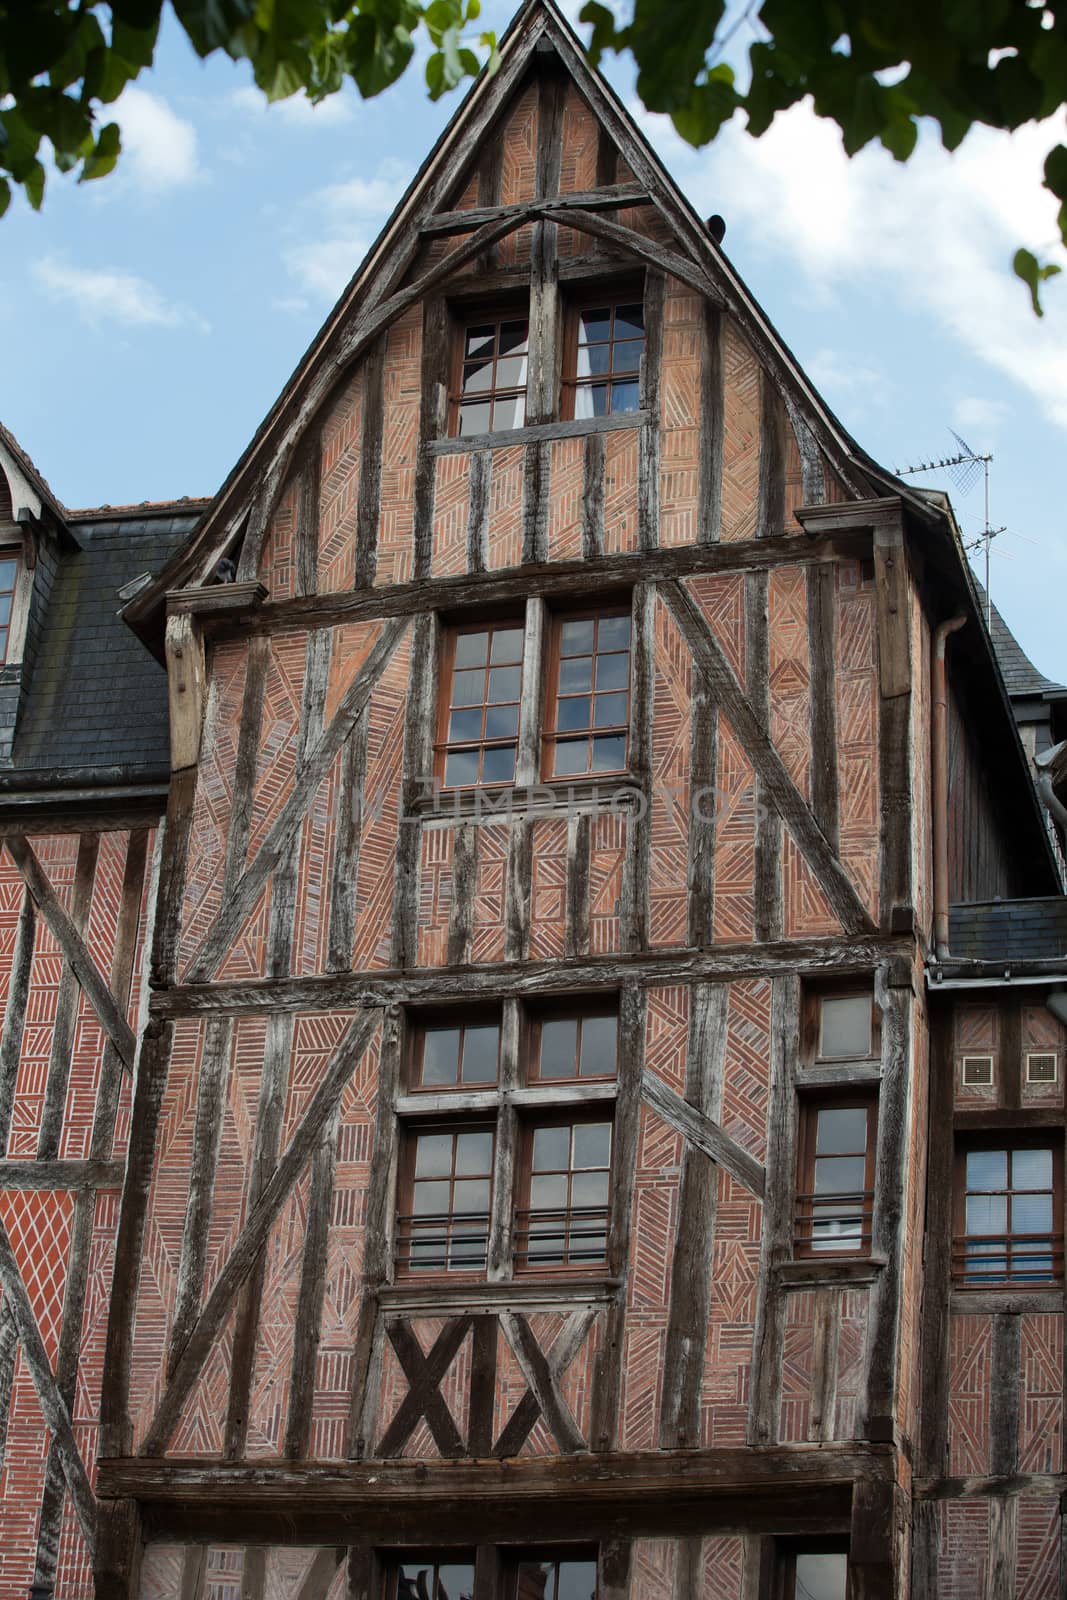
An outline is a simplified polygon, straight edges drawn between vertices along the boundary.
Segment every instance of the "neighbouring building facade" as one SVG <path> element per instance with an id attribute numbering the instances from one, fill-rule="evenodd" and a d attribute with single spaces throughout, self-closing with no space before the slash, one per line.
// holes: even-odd
<path id="1" fill-rule="evenodd" d="M 721 228 L 698 220 L 549 3 L 529 0 L 504 40 L 500 70 L 472 90 L 246 453 L 212 502 L 67 513 L 9 435 L 0 432 L 0 607 L 9 628 L 0 682 L 0 1600 L 382 1600 L 890 1600 L 900 1596 L 1056 1600 L 1064 1584 L 1064 1072 L 1067 1049 L 1067 902 L 1061 893 L 1062 693 L 987 627 L 947 500 L 909 488 L 868 458 L 826 408 L 720 251 Z"/>

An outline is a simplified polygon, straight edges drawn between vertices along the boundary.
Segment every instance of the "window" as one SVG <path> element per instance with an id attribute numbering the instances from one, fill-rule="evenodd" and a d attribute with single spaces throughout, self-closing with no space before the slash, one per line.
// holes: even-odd
<path id="1" fill-rule="evenodd" d="M 798 1256 L 834 1254 L 865 1255 L 870 1251 L 873 1209 L 876 1132 L 876 1107 L 873 1095 L 802 1100 L 795 1220 L 795 1246 Z"/>
<path id="2" fill-rule="evenodd" d="M 549 688 L 545 732 L 545 775 L 559 777 L 625 771 L 628 752 L 631 630 L 629 610 L 614 609 L 584 614 L 556 616 L 553 623 L 549 667 Z"/>
<path id="3" fill-rule="evenodd" d="M 781 1579 L 778 1590 L 784 1600 L 846 1600 L 848 1589 L 848 1555 L 845 1549 L 812 1548 L 798 1545 L 783 1547 L 781 1554 Z"/>
<path id="4" fill-rule="evenodd" d="M 1024 1139 L 991 1135 L 959 1147 L 956 1160 L 956 1236 L 953 1253 L 953 1275 L 958 1285 L 971 1288 L 1059 1284 L 1063 1282 L 1062 1185 L 1062 1144 L 1043 1138 Z"/>
<path id="5" fill-rule="evenodd" d="M 510 782 L 514 780 L 521 692 L 524 628 L 520 621 L 509 620 L 450 630 L 447 634 L 436 752 L 438 780 L 447 788 Z"/>
<path id="6" fill-rule="evenodd" d="M 438 1559 L 432 1556 L 406 1556 L 391 1564 L 386 1591 L 389 1600 L 473 1600 L 475 1577 L 475 1563 L 469 1556 L 451 1554 Z"/>
<path id="7" fill-rule="evenodd" d="M 597 1559 L 592 1553 L 575 1558 L 571 1556 L 560 1558 L 537 1556 L 522 1557 L 517 1561 L 507 1592 L 509 1600 L 597 1600 Z"/>
<path id="8" fill-rule="evenodd" d="M 12 618 L 20 567 L 19 557 L 10 551 L 0 550 L 0 665 L 7 661 L 9 652 Z"/>
<path id="9" fill-rule="evenodd" d="M 506 1073 L 501 1066 L 502 1016 L 500 1010 L 424 1016 L 408 1027 L 395 1230 L 395 1265 L 399 1277 L 441 1275 L 458 1279 L 484 1276 L 487 1267 L 491 1217 L 502 1231 L 501 1248 L 522 1273 L 597 1270 L 607 1262 L 617 1047 L 617 1008 L 605 1001 L 568 1003 L 520 1010 L 510 1038 L 518 1040 L 518 1059 Z M 515 1108 L 496 1173 L 500 1082 L 508 1087 L 507 1103 Z M 504 1184 L 494 1209 L 494 1183 Z M 546 1108 L 546 1088 L 558 1088 Z M 576 1104 L 579 1083 L 584 1097 Z"/>
<path id="10" fill-rule="evenodd" d="M 511 311 L 483 316 L 463 327 L 457 365 L 458 369 L 451 398 L 452 434 L 462 437 L 521 427 L 525 421 L 529 326 L 528 317 Z"/>
<path id="11" fill-rule="evenodd" d="M 874 1053 L 874 1015 L 873 998 L 868 990 L 842 995 L 822 995 L 818 997 L 818 1037 L 816 1058 L 821 1061 L 866 1058 Z"/>
<path id="12" fill-rule="evenodd" d="M 564 416 L 578 419 L 607 416 L 636 411 L 640 406 L 640 366 L 645 344 L 644 313 L 640 300 L 631 296 L 626 299 L 604 301 L 575 308 L 568 323 L 563 398 Z"/>

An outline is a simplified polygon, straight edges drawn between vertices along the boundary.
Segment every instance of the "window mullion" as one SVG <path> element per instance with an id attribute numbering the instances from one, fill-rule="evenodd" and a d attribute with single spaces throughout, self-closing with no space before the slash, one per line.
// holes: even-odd
<path id="1" fill-rule="evenodd" d="M 546 632 L 546 606 L 541 596 L 529 596 L 526 607 L 519 731 L 515 781 L 517 787 L 533 786 L 537 783 L 540 769 L 540 750 L 544 677 L 543 666 Z"/>
<path id="2" fill-rule="evenodd" d="M 497 1282 L 510 1278 L 512 1271 L 513 1249 L 512 1221 L 514 1209 L 515 1170 L 518 1146 L 517 1112 L 511 1095 L 519 1086 L 523 1020 L 520 1001 L 511 999 L 504 1001 L 500 1053 L 500 1085 L 501 1101 L 498 1117 L 491 1205 L 487 1274 L 488 1280 Z"/>

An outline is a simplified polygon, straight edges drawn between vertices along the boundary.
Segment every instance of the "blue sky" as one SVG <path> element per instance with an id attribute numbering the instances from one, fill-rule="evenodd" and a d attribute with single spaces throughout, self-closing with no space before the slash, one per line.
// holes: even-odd
<path id="1" fill-rule="evenodd" d="M 39 216 L 18 199 L 0 225 L 0 415 L 70 507 L 212 493 L 229 471 L 457 102 L 428 103 L 418 67 L 377 101 L 361 103 L 353 88 L 316 110 L 297 100 L 266 108 L 243 67 L 221 60 L 200 63 L 170 18 L 153 67 L 119 103 L 126 152 L 114 176 L 84 187 L 53 176 Z M 993 545 L 993 596 L 1023 645 L 1046 674 L 1067 682 L 1067 643 L 1062 625 L 1067 582 L 1063 462 L 1067 431 L 1067 276 L 1047 290 L 1048 315 L 1037 323 L 1008 262 L 1020 242 L 1048 253 L 1055 238 L 1053 205 L 1039 185 L 1041 157 L 1060 131 L 1033 129 L 1013 139 L 979 132 L 951 159 L 929 138 L 906 168 L 874 149 L 847 163 L 837 133 L 801 106 L 756 143 L 733 126 L 707 151 L 692 152 L 658 119 L 641 117 L 658 151 L 702 213 L 726 217 L 725 249 L 795 354 L 850 431 L 883 465 L 898 467 L 954 452 L 953 427 L 978 451 L 992 451 L 992 523 L 1009 529 Z M 914 480 L 950 489 L 966 533 L 982 528 L 982 488 L 963 495 L 944 473 Z M 489 2 L 483 20 L 502 32 L 513 5 Z M 623 98 L 631 98 L 630 74 L 620 65 L 611 74 Z"/>

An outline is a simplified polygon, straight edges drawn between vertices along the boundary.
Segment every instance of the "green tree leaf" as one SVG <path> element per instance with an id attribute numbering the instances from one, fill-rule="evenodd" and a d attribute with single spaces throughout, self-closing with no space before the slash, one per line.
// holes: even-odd
<path id="1" fill-rule="evenodd" d="M 1013 259 L 1013 271 L 1029 287 L 1033 311 L 1040 318 L 1044 313 L 1040 301 L 1040 285 L 1061 272 L 1060 266 L 1053 263 L 1040 263 L 1030 250 L 1020 247 Z"/>

